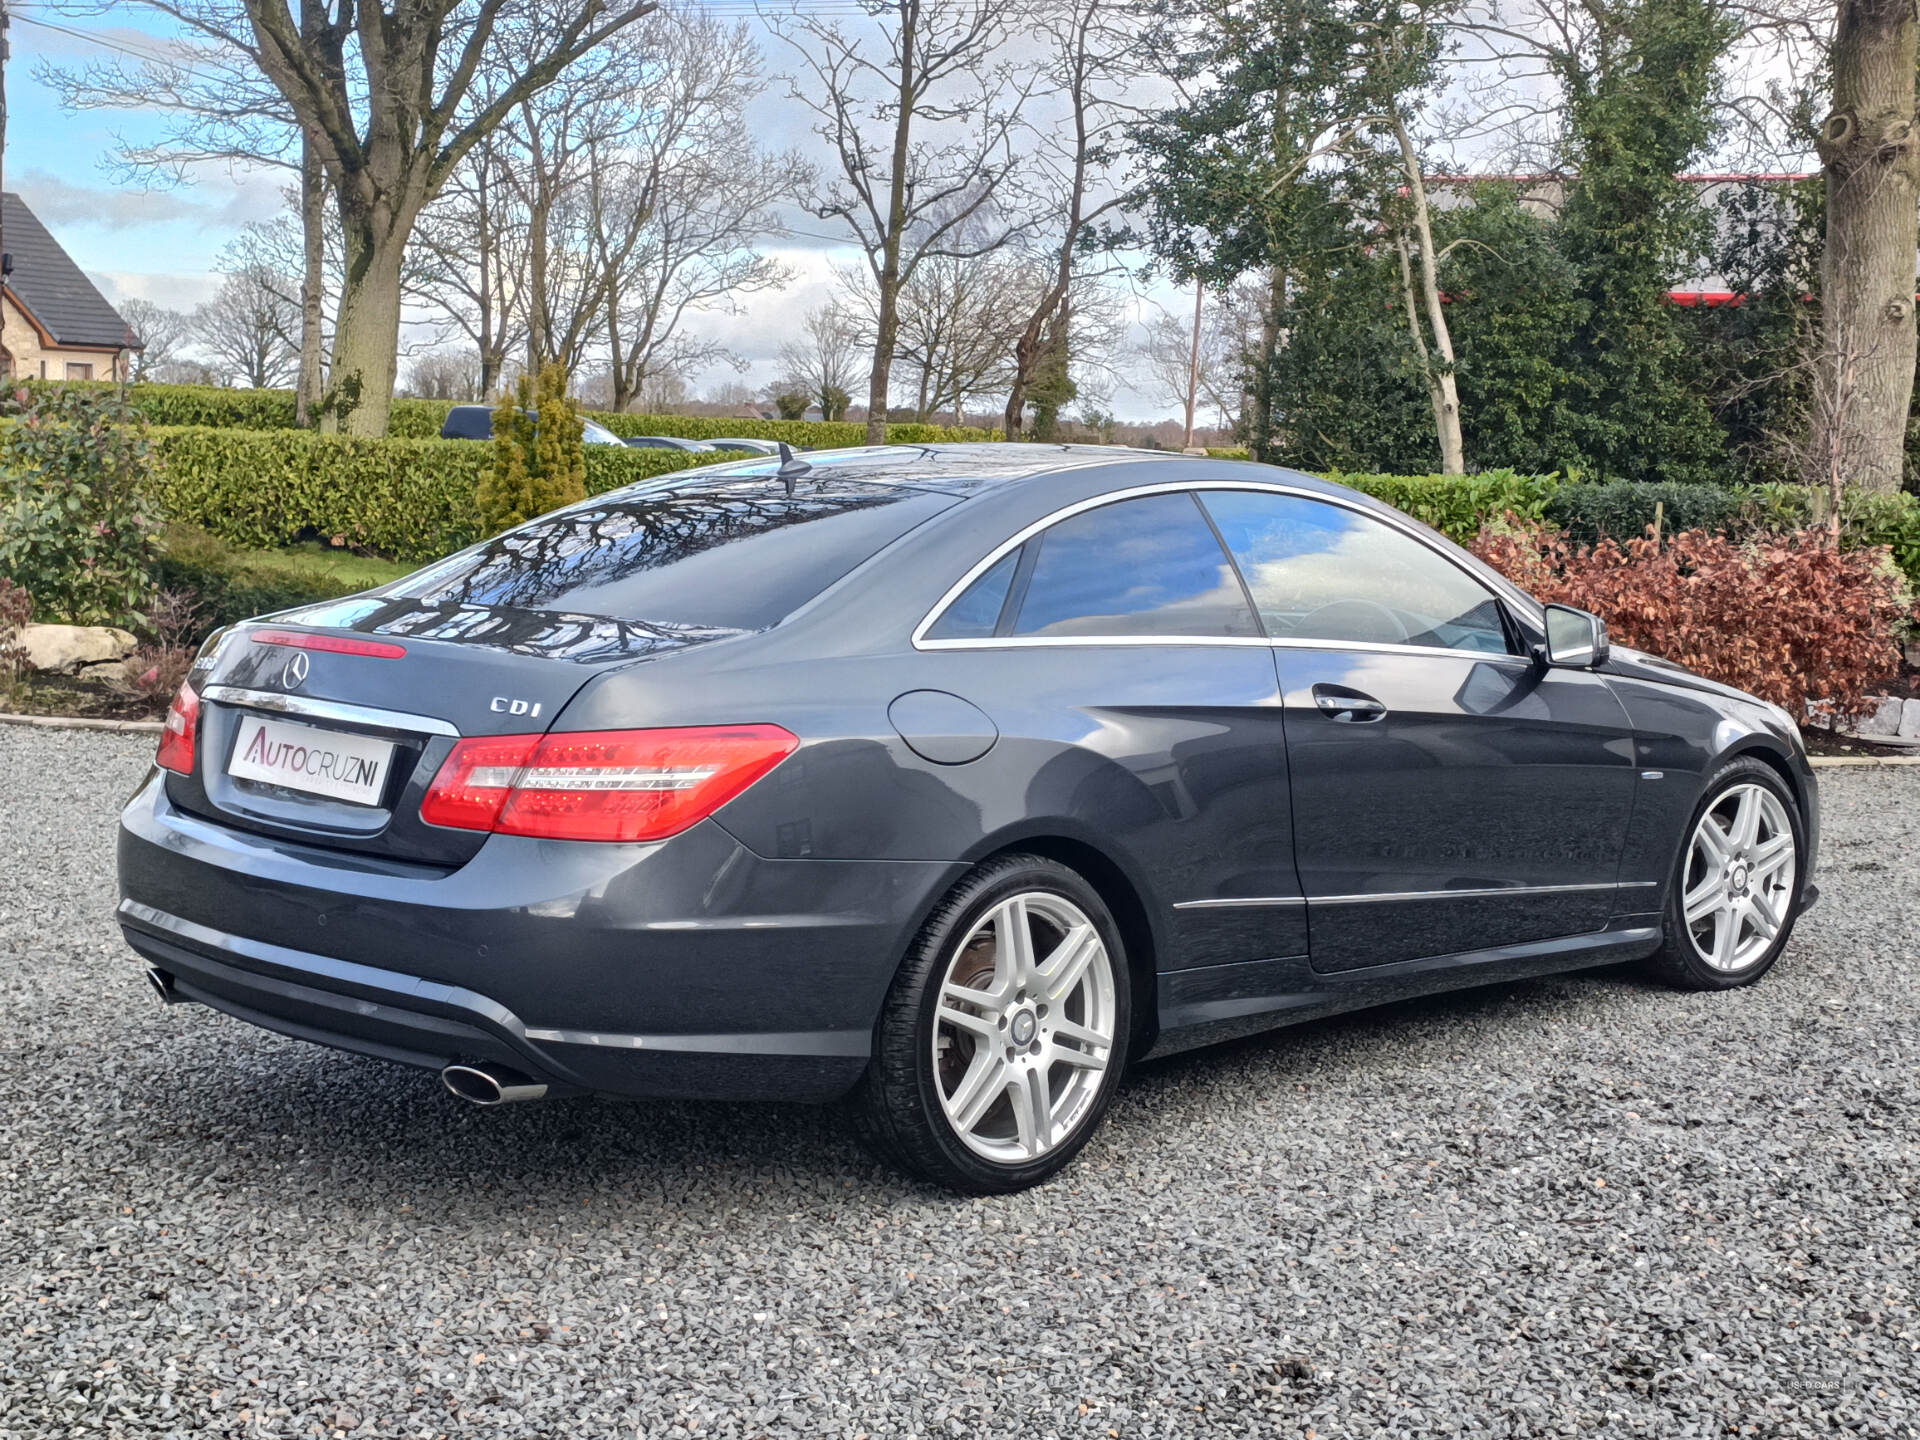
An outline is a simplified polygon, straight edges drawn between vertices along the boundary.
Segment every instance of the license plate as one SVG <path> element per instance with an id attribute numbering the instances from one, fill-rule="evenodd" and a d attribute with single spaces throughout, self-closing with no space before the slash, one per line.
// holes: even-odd
<path id="1" fill-rule="evenodd" d="M 391 742 L 246 714 L 243 718 L 228 770 L 230 776 L 370 806 L 378 805 L 389 773 L 395 747 Z"/>

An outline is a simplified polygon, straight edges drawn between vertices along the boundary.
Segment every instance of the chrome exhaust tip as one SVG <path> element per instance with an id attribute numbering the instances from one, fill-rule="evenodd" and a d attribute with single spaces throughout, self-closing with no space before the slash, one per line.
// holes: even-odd
<path id="1" fill-rule="evenodd" d="M 451 1064 L 440 1072 L 441 1081 L 452 1094 L 477 1106 L 490 1107 L 516 1102 L 537 1100 L 546 1096 L 549 1086 L 501 1066 L 487 1064 Z"/>
<path id="2" fill-rule="evenodd" d="M 175 990 L 173 978 L 165 972 L 150 966 L 145 971 L 145 978 L 163 1005 L 172 1005 L 180 1002 L 180 997 Z"/>

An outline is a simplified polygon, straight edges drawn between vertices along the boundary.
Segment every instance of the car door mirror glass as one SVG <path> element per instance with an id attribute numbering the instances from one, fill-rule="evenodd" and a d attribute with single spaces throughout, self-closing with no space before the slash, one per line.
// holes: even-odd
<path id="1" fill-rule="evenodd" d="M 1606 661 L 1609 651 L 1609 641 L 1605 622 L 1592 613 L 1562 604 L 1551 604 L 1545 607 L 1546 647 L 1547 660 L 1552 666 L 1572 668 L 1590 668 Z"/>

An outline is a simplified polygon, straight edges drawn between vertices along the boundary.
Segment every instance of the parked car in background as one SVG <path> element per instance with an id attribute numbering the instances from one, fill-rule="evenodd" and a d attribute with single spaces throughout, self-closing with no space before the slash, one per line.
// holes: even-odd
<path id="1" fill-rule="evenodd" d="M 1684 990 L 1730 990 L 1767 973 L 1814 893 L 1818 791 L 1795 720 L 1778 707 L 1609 641 L 1597 616 L 1536 600 L 1435 532 L 1356 490 L 1265 465 L 1094 447 L 986 444 L 840 450 L 777 473 L 764 459 L 701 467 L 555 511 L 379 589 L 224 629 L 205 646 L 172 705 L 153 770 L 122 813 L 118 920 L 163 1000 L 193 1000 L 297 1037 L 437 1070 L 450 1091 L 481 1105 L 567 1094 L 841 1100 L 866 1140 L 913 1172 L 968 1193 L 1009 1191 L 1053 1175 L 1088 1141 L 1131 1060 L 1417 994 L 1635 960 Z M 1596 1069 L 1632 1063 L 1596 1047 Z"/>
<path id="2" fill-rule="evenodd" d="M 492 436 L 493 407 L 481 405 L 456 405 L 450 410 L 440 433 L 445 439 L 490 440 Z M 620 445 L 622 440 L 606 427 L 590 419 L 583 419 L 583 444 Z"/>
<path id="3" fill-rule="evenodd" d="M 745 437 L 724 437 L 711 439 L 705 442 L 713 450 L 733 451 L 764 456 L 773 456 L 779 454 L 779 447 L 777 442 Z M 795 450 L 807 448 L 795 446 Z"/>
<path id="4" fill-rule="evenodd" d="M 711 453 L 717 448 L 713 445 L 702 441 L 670 436 L 623 436 L 623 443 L 632 448 L 643 449 L 666 449 L 692 453 Z"/>

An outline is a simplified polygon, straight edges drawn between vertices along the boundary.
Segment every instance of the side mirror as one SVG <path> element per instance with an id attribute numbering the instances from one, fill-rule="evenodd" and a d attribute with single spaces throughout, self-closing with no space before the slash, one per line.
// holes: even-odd
<path id="1" fill-rule="evenodd" d="M 1592 613 L 1562 604 L 1550 604 L 1545 607 L 1546 659 L 1549 665 L 1568 668 L 1591 668 L 1605 662 L 1611 650 L 1605 622 Z"/>

